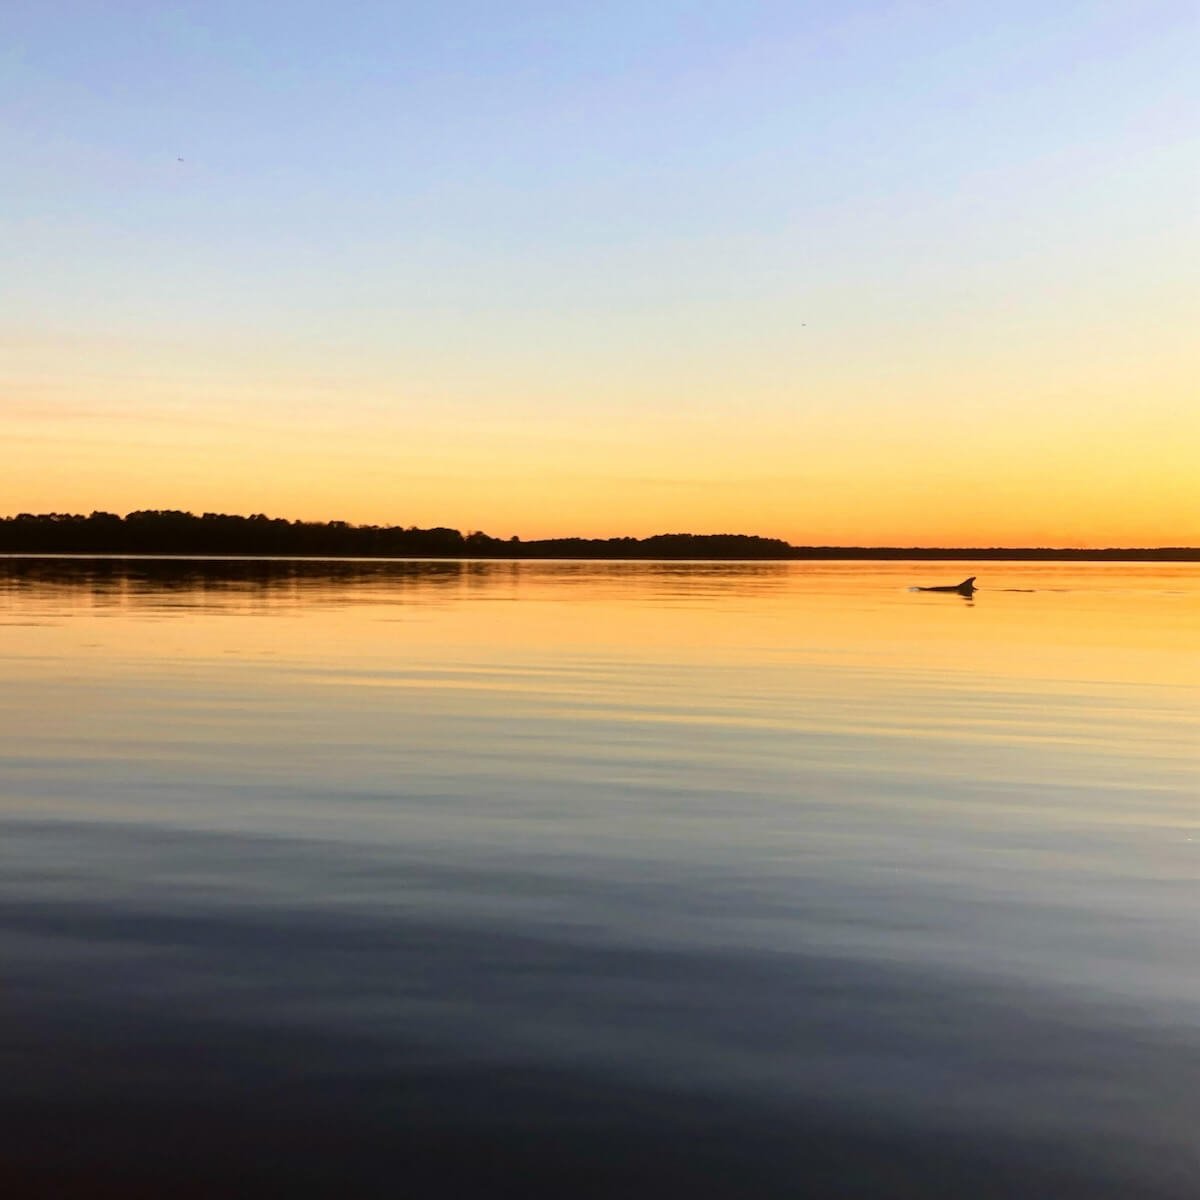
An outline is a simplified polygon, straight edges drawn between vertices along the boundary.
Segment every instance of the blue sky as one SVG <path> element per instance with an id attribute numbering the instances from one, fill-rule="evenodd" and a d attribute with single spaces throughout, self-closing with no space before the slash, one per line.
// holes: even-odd
<path id="1" fill-rule="evenodd" d="M 0 340 L 11 347 L 3 403 L 46 428 L 28 433 L 49 457 L 113 417 L 112 438 L 140 415 L 159 426 L 150 443 L 179 450 L 164 431 L 239 413 L 285 442 L 298 423 L 354 438 L 401 427 L 432 441 L 485 429 L 511 472 L 557 485 L 561 457 L 588 454 L 587 469 L 615 483 L 646 471 L 621 429 L 667 453 L 673 419 L 684 423 L 682 445 L 710 481 L 724 446 L 738 445 L 731 478 L 778 477 L 781 437 L 845 467 L 886 454 L 877 432 L 898 422 L 941 431 L 973 413 L 958 442 L 938 436 L 919 464 L 926 471 L 1051 414 L 1048 439 L 1098 414 L 1113 446 L 1137 432 L 1148 408 L 1161 426 L 1180 419 L 1195 262 L 1196 9 L 1184 3 L 940 4 L 624 3 L 62 4 L 5 5 L 2 67 L 5 255 L 14 285 L 0 304 Z M 370 503 L 331 467 L 317 493 L 267 496 L 292 514 L 345 497 L 349 516 L 404 519 L 408 496 Z M 482 466 L 477 452 L 445 467 L 447 507 Z M 191 475 L 181 506 L 221 494 Z M 165 501 L 163 481 L 144 470 L 146 504 Z M 528 450 L 547 427 L 557 435 L 544 460 Z M 95 471 L 77 499 L 106 494 Z M 763 515 L 780 507 L 777 487 L 763 496 Z M 759 429 L 762 454 L 743 440 L 747 426 Z M 278 472 L 292 479 L 307 448 Z M 417 505 L 434 517 L 436 488 Z M 250 501 L 243 479 L 228 504 Z M 331 396 L 346 420 L 330 423 Z"/>

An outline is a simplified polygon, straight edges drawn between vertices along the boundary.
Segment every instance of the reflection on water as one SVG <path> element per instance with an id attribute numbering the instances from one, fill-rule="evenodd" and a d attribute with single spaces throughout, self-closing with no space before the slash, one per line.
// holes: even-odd
<path id="1" fill-rule="evenodd" d="M 1200 1014 L 1196 796 L 1200 569 L 1160 564 L 949 564 L 950 583 L 976 572 L 976 596 L 911 592 L 938 564 L 359 562 L 0 559 L 0 932 L 4 953 L 0 1063 L 0 1177 L 30 1194 L 262 1195 L 271 1190 L 356 1195 L 1038 1196 L 1191 1197 L 1196 1189 Z"/>

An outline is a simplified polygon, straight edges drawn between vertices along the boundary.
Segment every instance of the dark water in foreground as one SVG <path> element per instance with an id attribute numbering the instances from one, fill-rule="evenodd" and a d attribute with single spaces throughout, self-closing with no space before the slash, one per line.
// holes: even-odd
<path id="1" fill-rule="evenodd" d="M 0 1179 L 12 1195 L 233 1196 L 1186 1197 L 1200 1195 L 1200 810 L 1200 568 L 1157 564 L 710 564 L 69 562 L 0 560 Z M 977 598 L 911 593 L 908 584 L 953 581 L 978 573 Z"/>

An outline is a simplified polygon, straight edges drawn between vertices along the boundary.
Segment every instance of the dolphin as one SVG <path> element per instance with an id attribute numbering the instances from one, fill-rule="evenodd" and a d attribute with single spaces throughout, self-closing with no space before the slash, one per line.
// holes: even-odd
<path id="1" fill-rule="evenodd" d="M 965 596 L 971 596 L 975 590 L 975 575 L 956 585 L 950 585 L 927 587 L 919 587 L 915 590 L 927 592 L 954 593 Z"/>

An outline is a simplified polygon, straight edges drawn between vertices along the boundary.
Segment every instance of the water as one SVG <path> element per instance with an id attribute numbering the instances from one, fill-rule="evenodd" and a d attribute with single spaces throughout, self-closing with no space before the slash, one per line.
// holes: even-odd
<path id="1" fill-rule="evenodd" d="M 369 1196 L 1192 1197 L 1200 1192 L 1200 812 L 1200 567 L 1163 564 L 260 562 L 0 559 L 0 1178 L 22 1195 Z M 972 574 L 983 589 L 971 600 L 908 590 Z"/>

